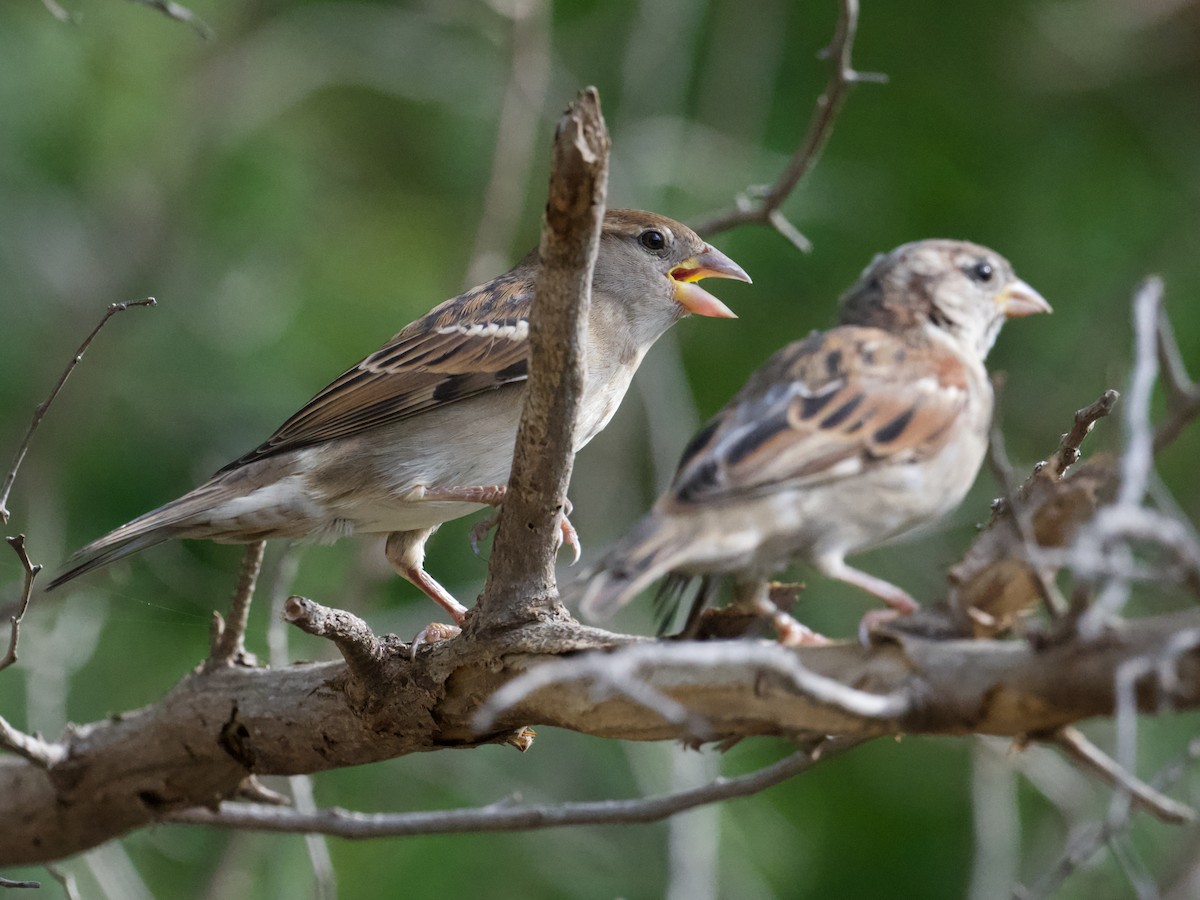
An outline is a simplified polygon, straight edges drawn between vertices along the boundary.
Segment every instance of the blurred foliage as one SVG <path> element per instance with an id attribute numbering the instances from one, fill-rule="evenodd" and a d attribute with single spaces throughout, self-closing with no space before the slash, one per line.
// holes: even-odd
<path id="1" fill-rule="evenodd" d="M 595 0 L 543 6 L 541 0 L 366 3 L 289 0 L 189 4 L 217 33 L 212 41 L 149 8 L 119 0 L 62 0 L 78 21 L 59 23 L 38 0 L 8 0 L 0 10 L 0 453 L 7 460 L 35 406 L 107 303 L 155 294 L 160 308 L 125 313 L 102 335 L 39 432 L 10 504 L 35 559 L 54 569 L 74 547 L 183 491 L 262 439 L 313 392 L 428 307 L 462 288 L 483 207 L 513 48 L 513 11 L 550 16 L 547 96 L 527 96 L 540 122 L 527 178 L 509 185 L 520 204 L 500 211 L 516 238 L 500 251 L 513 261 L 536 241 L 552 121 L 581 85 L 598 85 L 615 144 L 609 204 L 649 208 L 690 220 L 727 206 L 745 186 L 772 181 L 797 143 L 827 73 L 816 55 L 833 31 L 835 5 L 777 0 Z M 866 4 L 854 62 L 891 80 L 855 89 L 821 162 L 785 208 L 816 247 L 807 257 L 767 230 L 746 227 L 714 240 L 755 276 L 755 286 L 716 285 L 741 319 L 686 321 L 652 353 L 616 422 L 584 452 L 571 495 L 589 556 L 644 510 L 686 439 L 778 345 L 831 323 L 836 298 L 875 253 L 922 236 L 967 237 L 996 247 L 1056 306 L 1054 317 L 1010 325 L 991 360 L 1009 375 L 1000 410 L 1010 451 L 1022 469 L 1050 451 L 1076 408 L 1123 381 L 1129 366 L 1129 295 L 1144 274 L 1161 272 L 1184 356 L 1200 369 L 1200 5 L 1183 1 L 1066 0 L 986 4 Z M 669 850 L 667 825 L 330 844 L 341 896 L 658 897 L 668 889 L 669 863 L 714 867 L 715 895 L 734 897 L 964 897 L 983 815 L 973 809 L 970 740 L 908 740 L 871 745 L 759 797 L 695 815 L 719 826 L 719 852 Z M 35 600 L 18 665 L 0 675 L 0 710 L 16 724 L 47 733 L 156 700 L 205 653 L 209 611 L 231 590 L 238 549 L 174 544 Z M 363 809 L 413 810 L 489 803 L 514 793 L 529 801 L 621 797 L 668 790 L 679 749 L 611 743 L 546 730 L 528 755 L 496 746 L 317 775 L 317 802 Z M 164 827 L 136 833 L 120 844 L 155 897 L 301 897 L 313 890 L 303 839 Z M 378 630 L 413 634 L 435 610 L 387 571 L 375 541 L 355 540 L 305 553 L 294 589 L 364 614 Z M 923 596 L 937 596 L 944 566 L 964 550 L 996 489 L 986 473 L 958 516 L 931 536 L 866 556 L 863 565 Z M 1007 785 L 1024 826 L 1017 876 L 1037 876 L 1062 846 L 1069 821 L 1026 784 Z M 476 595 L 485 574 L 457 522 L 431 543 L 429 567 L 462 599 Z M 848 635 L 869 601 L 816 579 L 798 611 L 814 628 Z M 1160 457 L 1162 479 L 1193 519 L 1200 510 L 1196 428 Z M 1183 716 L 1142 726 L 1144 766 L 1168 759 L 1197 721 Z M 1131 842 L 1161 872 L 1188 835 L 1141 819 Z M 781 741 L 757 741 L 689 765 L 735 773 L 786 753 Z M 1110 860 L 1074 876 L 1061 896 L 1112 897 L 1130 892 Z M 72 868 L 95 896 L 95 871 L 122 871 L 111 848 Z M 248 641 L 264 654 L 269 605 L 257 603 Z M 289 635 L 293 659 L 328 658 L 325 644 Z M 20 572 L 13 556 L 0 554 L 4 602 L 14 595 Z M 1120 446 L 1117 421 L 1103 422 L 1087 449 Z M 618 625 L 648 632 L 649 612 L 634 608 Z M 1085 812 L 1102 815 L 1105 792 L 1091 787 Z M 136 882 L 111 883 L 108 896 L 138 896 Z"/>

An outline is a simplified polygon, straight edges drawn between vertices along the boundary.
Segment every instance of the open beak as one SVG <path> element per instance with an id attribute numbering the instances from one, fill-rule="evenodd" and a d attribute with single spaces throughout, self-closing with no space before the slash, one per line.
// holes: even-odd
<path id="1" fill-rule="evenodd" d="M 1051 306 L 1040 294 L 1023 280 L 1015 279 L 1004 287 L 995 298 L 1005 316 L 1009 318 L 1023 317 L 1035 314 L 1052 312 Z"/>
<path id="2" fill-rule="evenodd" d="M 751 279 L 743 269 L 725 255 L 709 245 L 705 245 L 704 251 L 690 258 L 672 269 L 668 274 L 674 286 L 674 298 L 687 312 L 702 316 L 725 318 L 738 317 L 725 304 L 695 283 L 706 277 L 733 279 L 749 283 Z"/>

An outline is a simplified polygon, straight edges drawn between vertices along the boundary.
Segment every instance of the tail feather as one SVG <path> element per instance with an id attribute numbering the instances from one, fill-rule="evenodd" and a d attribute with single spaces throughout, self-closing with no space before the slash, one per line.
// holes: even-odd
<path id="1" fill-rule="evenodd" d="M 611 549 L 593 568 L 584 573 L 580 580 L 586 582 L 580 600 L 580 609 L 588 618 L 601 619 L 609 616 L 656 580 L 670 572 L 685 561 L 690 541 L 659 514 L 653 513 L 637 524 L 632 532 Z"/>
<path id="2" fill-rule="evenodd" d="M 168 528 L 148 532 L 132 537 L 121 543 L 109 543 L 97 552 L 85 548 L 72 556 L 71 560 L 82 560 L 55 577 L 47 586 L 45 590 L 50 591 L 75 578 L 120 559 L 164 542 L 175 536 Z"/>
<path id="3" fill-rule="evenodd" d="M 69 568 L 58 575 L 47 585 L 46 590 L 50 591 L 83 574 L 176 537 L 185 536 L 196 523 L 197 516 L 211 509 L 218 484 L 210 482 L 176 500 L 140 516 L 87 545 L 72 555 L 68 561 Z"/>

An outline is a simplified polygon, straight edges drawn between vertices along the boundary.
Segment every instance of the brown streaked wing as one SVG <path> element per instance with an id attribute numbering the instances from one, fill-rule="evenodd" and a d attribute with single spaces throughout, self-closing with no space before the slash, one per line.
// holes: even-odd
<path id="1" fill-rule="evenodd" d="M 693 440 L 680 465 L 669 494 L 672 503 L 685 505 L 756 496 L 780 488 L 822 483 L 855 475 L 868 468 L 919 459 L 937 452 L 949 438 L 950 428 L 967 401 L 967 387 L 960 363 L 948 351 L 926 345 L 919 352 L 933 354 L 932 365 L 912 373 L 904 362 L 915 346 L 879 329 L 844 326 L 783 348 L 757 372 L 728 406 Z"/>
<path id="2" fill-rule="evenodd" d="M 527 378 L 528 341 L 525 331 L 532 295 L 530 280 L 514 272 L 444 303 L 394 336 L 387 344 L 333 381 L 284 423 L 266 442 L 220 471 L 227 471 L 259 458 L 356 434 Z M 519 336 L 510 336 L 515 328 Z"/>

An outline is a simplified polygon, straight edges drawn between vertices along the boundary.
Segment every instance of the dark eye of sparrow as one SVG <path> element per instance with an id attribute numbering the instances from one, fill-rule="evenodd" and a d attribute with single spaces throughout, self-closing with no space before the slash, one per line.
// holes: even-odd
<path id="1" fill-rule="evenodd" d="M 646 249 L 652 252 L 658 252 L 664 249 L 666 245 L 666 239 L 661 231 L 652 229 L 642 232 L 639 236 L 639 243 Z"/>
<path id="2" fill-rule="evenodd" d="M 985 283 L 991 280 L 994 273 L 994 269 L 992 265 L 986 261 L 980 260 L 966 270 L 969 277 L 978 282 Z"/>

